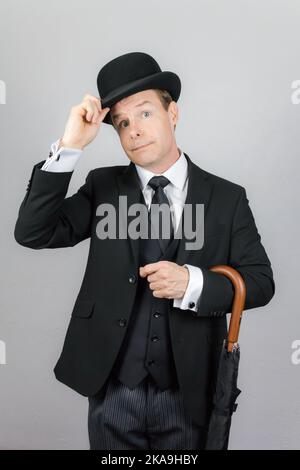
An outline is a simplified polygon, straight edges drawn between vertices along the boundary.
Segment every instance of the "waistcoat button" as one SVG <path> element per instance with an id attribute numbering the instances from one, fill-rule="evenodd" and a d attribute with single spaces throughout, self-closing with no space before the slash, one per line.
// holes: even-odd
<path id="1" fill-rule="evenodd" d="M 156 318 L 159 318 L 161 315 L 161 313 L 157 311 L 152 315 Z"/>
<path id="2" fill-rule="evenodd" d="M 129 282 L 132 283 L 132 284 L 136 282 L 136 276 L 135 275 L 131 275 L 130 277 L 129 275 Z"/>

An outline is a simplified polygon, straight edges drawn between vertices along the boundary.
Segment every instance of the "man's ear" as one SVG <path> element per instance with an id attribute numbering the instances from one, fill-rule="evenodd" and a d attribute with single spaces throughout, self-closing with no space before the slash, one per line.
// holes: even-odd
<path id="1" fill-rule="evenodd" d="M 179 113 L 179 108 L 176 102 L 175 101 L 171 101 L 169 105 L 168 112 L 172 121 L 174 126 L 174 130 L 176 129 L 176 125 L 178 121 Z"/>

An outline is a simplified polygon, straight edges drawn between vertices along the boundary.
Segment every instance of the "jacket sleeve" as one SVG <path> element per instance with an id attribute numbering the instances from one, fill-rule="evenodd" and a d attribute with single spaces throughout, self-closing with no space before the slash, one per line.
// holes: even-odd
<path id="1" fill-rule="evenodd" d="M 275 292 L 275 285 L 270 261 L 261 242 L 261 238 L 258 232 L 252 212 L 250 208 L 245 189 L 241 187 L 240 197 L 239 197 L 233 219 L 231 236 L 229 260 L 228 265 L 237 270 L 242 276 L 246 286 L 246 297 L 244 310 L 260 307 L 266 305 L 271 299 Z M 221 274 L 210 271 L 209 268 L 203 268 L 203 290 L 197 306 L 197 314 L 194 316 L 223 316 L 231 311 L 234 295 L 233 287 L 231 282 L 228 278 Z"/>
<path id="2" fill-rule="evenodd" d="M 17 219 L 14 230 L 14 236 L 16 241 L 23 246 L 35 249 L 68 247 L 73 246 L 90 236 L 91 230 L 91 201 L 92 195 L 91 170 L 88 174 L 84 185 L 82 185 L 76 193 L 70 197 L 65 198 L 73 171 L 69 172 L 48 172 L 41 169 L 45 161 L 45 159 L 34 166 L 28 186 L 26 194 L 20 206 Z"/>

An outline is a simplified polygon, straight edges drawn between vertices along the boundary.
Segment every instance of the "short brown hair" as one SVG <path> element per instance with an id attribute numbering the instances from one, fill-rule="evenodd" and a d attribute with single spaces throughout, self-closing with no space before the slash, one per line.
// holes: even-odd
<path id="1" fill-rule="evenodd" d="M 165 110 L 167 111 L 169 107 L 169 105 L 173 100 L 172 96 L 170 94 L 167 90 L 163 89 L 153 89 L 156 93 L 161 102 L 162 105 Z M 110 112 L 109 113 L 109 119 L 114 128 L 114 126 L 111 119 Z M 176 123 L 174 126 L 174 131 L 176 128 Z"/>

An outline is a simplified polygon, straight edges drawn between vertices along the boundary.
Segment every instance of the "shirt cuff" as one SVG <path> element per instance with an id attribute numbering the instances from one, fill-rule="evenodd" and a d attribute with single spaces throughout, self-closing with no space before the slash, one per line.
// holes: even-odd
<path id="1" fill-rule="evenodd" d="M 189 272 L 189 282 L 186 290 L 184 296 L 180 299 L 174 299 L 173 306 L 184 310 L 188 309 L 196 312 L 198 303 L 202 292 L 203 286 L 203 275 L 202 271 L 199 267 L 191 266 L 193 265 L 184 264 L 184 266 L 188 268 Z"/>
<path id="2" fill-rule="evenodd" d="M 41 168 L 41 170 L 53 172 L 69 172 L 73 171 L 79 158 L 81 155 L 83 150 L 79 149 L 67 148 L 62 146 L 62 147 L 58 149 L 58 144 L 59 146 L 60 139 L 59 139 L 53 143 L 52 142 L 51 149 L 49 155 L 44 164 Z"/>

